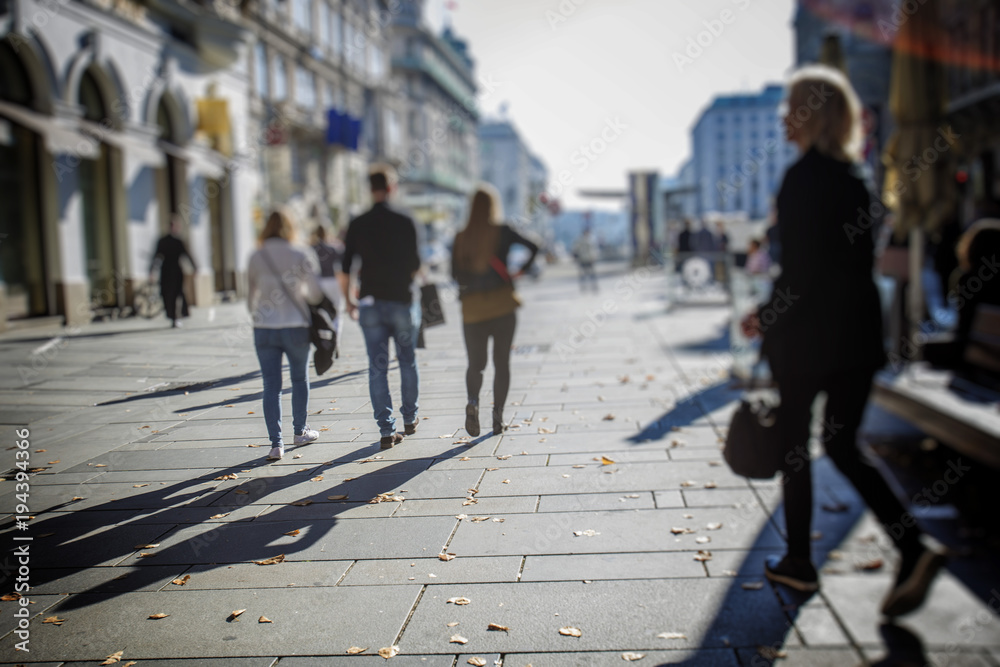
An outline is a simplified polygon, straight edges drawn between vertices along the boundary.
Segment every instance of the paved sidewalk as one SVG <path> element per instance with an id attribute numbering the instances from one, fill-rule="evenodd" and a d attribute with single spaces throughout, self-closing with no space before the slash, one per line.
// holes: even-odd
<path id="1" fill-rule="evenodd" d="M 506 435 L 464 436 L 464 356 L 457 308 L 449 305 L 447 325 L 427 331 L 427 349 L 420 352 L 420 428 L 399 447 L 382 453 L 368 398 L 366 360 L 357 324 L 346 324 L 343 354 L 329 374 L 312 382 L 310 421 L 322 438 L 269 464 L 260 401 L 261 382 L 243 305 L 196 310 L 186 329 L 170 330 L 163 321 L 130 320 L 92 325 L 54 339 L 48 331 L 19 331 L 0 337 L 1 470 L 15 468 L 15 430 L 27 424 L 31 467 L 28 529 L 17 530 L 10 515 L 18 503 L 15 480 L 0 481 L 5 594 L 14 589 L 17 545 L 30 546 L 30 653 L 15 652 L 18 600 L 0 602 L 0 664 L 93 665 L 114 654 L 140 665 L 255 667 L 370 666 L 383 664 L 379 649 L 398 646 L 390 665 L 444 667 L 467 664 L 546 667 L 615 665 L 641 654 L 638 665 L 762 665 L 772 651 L 783 665 L 856 665 L 910 647 L 919 662 L 893 664 L 1000 665 L 1000 623 L 983 595 L 947 572 L 935 585 L 930 603 L 899 626 L 880 625 L 876 609 L 891 580 L 892 560 L 886 539 L 851 489 L 822 461 L 817 465 L 816 560 L 825 564 L 822 593 L 803 599 L 762 580 L 762 558 L 783 548 L 779 487 L 735 477 L 721 462 L 719 443 L 738 395 L 727 387 L 726 307 L 694 304 L 668 312 L 664 274 L 606 269 L 600 295 L 580 295 L 570 267 L 553 267 L 540 282 L 523 285 Z M 491 374 L 487 373 L 482 418 L 488 428 Z M 290 429 L 290 395 L 282 397 L 286 429 Z M 857 567 L 879 558 L 885 565 L 870 572 Z M 389 378 L 398 401 L 398 374 Z"/>

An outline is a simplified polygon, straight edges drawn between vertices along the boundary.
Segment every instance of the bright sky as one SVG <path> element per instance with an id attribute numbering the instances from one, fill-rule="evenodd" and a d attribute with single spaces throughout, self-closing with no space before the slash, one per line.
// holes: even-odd
<path id="1" fill-rule="evenodd" d="M 578 189 L 625 189 L 628 170 L 654 168 L 671 176 L 690 155 L 690 129 L 713 95 L 760 90 L 765 83 L 783 81 L 794 61 L 793 19 L 794 0 L 451 0 L 458 8 L 448 13 L 445 0 L 428 0 L 427 15 L 430 25 L 440 29 L 447 13 L 458 36 L 468 39 L 479 77 L 497 83 L 495 92 L 481 99 L 481 109 L 492 116 L 504 105 L 528 146 L 548 164 L 552 184 L 562 171 L 570 171 L 573 180 L 561 197 L 564 207 L 607 207 L 610 202 L 580 199 Z M 602 154 L 585 156 L 580 147 L 600 138 L 609 121 L 618 122 L 618 130 L 606 132 L 608 139 L 620 131 Z M 674 55 L 688 57 L 686 50 L 699 39 L 705 46 L 679 67 Z"/>

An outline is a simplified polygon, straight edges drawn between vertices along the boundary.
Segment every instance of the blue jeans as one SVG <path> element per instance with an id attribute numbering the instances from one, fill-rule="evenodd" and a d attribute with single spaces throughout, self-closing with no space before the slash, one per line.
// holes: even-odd
<path id="1" fill-rule="evenodd" d="M 383 438 L 395 433 L 395 420 L 392 416 L 392 401 L 388 384 L 388 368 L 391 361 L 389 350 L 389 339 L 393 338 L 400 369 L 402 402 L 401 412 L 405 424 L 416 423 L 418 404 L 419 380 L 415 354 L 415 348 L 421 320 L 421 313 L 419 301 L 412 304 L 383 300 L 376 300 L 371 304 L 359 306 L 359 322 L 362 328 L 369 359 L 369 386 L 374 415 Z"/>
<path id="2" fill-rule="evenodd" d="M 263 411 L 269 439 L 273 447 L 283 446 L 281 424 L 282 356 L 287 354 L 292 387 L 292 411 L 294 432 L 299 435 L 305 429 L 309 394 L 308 367 L 310 347 L 310 329 L 305 327 L 276 329 L 254 328 L 255 346 L 261 369 L 263 384 Z"/>

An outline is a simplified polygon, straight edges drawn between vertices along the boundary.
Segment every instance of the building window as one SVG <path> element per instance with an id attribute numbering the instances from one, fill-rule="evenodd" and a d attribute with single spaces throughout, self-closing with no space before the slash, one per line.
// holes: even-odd
<path id="1" fill-rule="evenodd" d="M 343 51 L 342 18 L 338 11 L 333 11 L 331 15 L 331 27 L 330 31 L 331 45 L 332 50 L 335 55 L 340 55 Z"/>
<path id="2" fill-rule="evenodd" d="M 287 99 L 288 92 L 287 65 L 285 59 L 280 55 L 274 56 L 274 86 L 272 94 L 274 99 L 278 101 Z"/>
<path id="3" fill-rule="evenodd" d="M 294 27 L 305 32 L 311 32 L 312 21 L 311 0 L 292 0 L 293 23 Z"/>
<path id="4" fill-rule="evenodd" d="M 314 108 L 316 104 L 316 84 L 314 74 L 301 65 L 298 65 L 296 69 L 295 96 L 295 101 L 300 106 L 308 108 Z"/>
<path id="5" fill-rule="evenodd" d="M 330 32 L 331 14 L 329 6 L 325 0 L 320 0 L 319 5 L 318 32 L 320 45 L 325 49 L 330 49 Z"/>
<path id="6" fill-rule="evenodd" d="M 256 94 L 261 98 L 267 98 L 269 93 L 268 70 L 268 63 L 266 51 L 264 45 L 258 42 L 255 46 L 254 55 L 254 66 L 255 88 Z"/>

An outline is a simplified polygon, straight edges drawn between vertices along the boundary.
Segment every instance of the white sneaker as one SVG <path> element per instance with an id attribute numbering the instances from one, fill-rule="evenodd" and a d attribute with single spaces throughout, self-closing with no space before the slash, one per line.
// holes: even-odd
<path id="1" fill-rule="evenodd" d="M 272 447 L 266 460 L 279 460 L 283 458 L 283 454 L 284 452 L 283 447 Z"/>
<path id="2" fill-rule="evenodd" d="M 318 432 L 307 427 L 303 430 L 302 434 L 294 436 L 294 445 L 303 445 L 308 444 L 317 440 L 319 436 Z"/>

